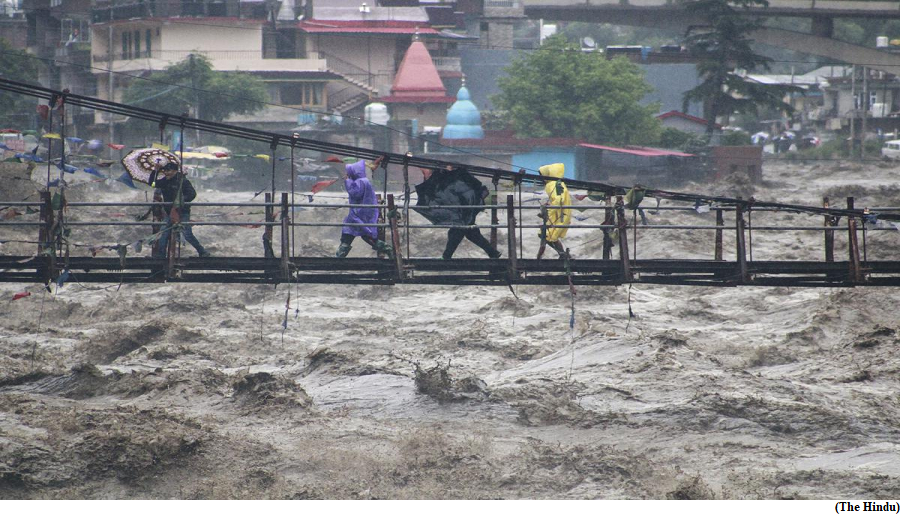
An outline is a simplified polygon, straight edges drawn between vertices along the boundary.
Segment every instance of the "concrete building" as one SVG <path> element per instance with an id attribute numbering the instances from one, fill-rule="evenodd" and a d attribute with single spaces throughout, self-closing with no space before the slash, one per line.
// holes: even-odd
<path id="1" fill-rule="evenodd" d="M 96 95 L 96 83 L 90 69 L 91 63 L 90 54 L 91 42 L 90 19 L 90 0 L 23 0 L 24 19 L 27 23 L 27 35 L 26 42 L 28 51 L 40 59 L 39 74 L 38 80 L 41 84 L 54 89 L 68 89 L 75 94 Z M 93 113 L 88 110 L 74 107 L 67 112 L 67 134 L 74 136 L 82 135 L 93 122 Z"/>
<path id="2" fill-rule="evenodd" d="M 864 118 L 867 131 L 893 132 L 900 129 L 900 79 L 893 75 L 857 66 L 855 72 L 851 69 L 848 76 L 830 78 L 823 88 L 823 97 L 821 117 L 829 130 L 850 132 L 852 126 L 857 135 L 861 134 Z"/>
<path id="3" fill-rule="evenodd" d="M 851 120 L 855 130 L 860 132 L 863 118 L 866 119 L 867 130 L 890 132 L 900 128 L 900 79 L 893 75 L 860 66 L 826 66 L 801 75 L 775 75 L 749 74 L 748 79 L 764 84 L 794 85 L 804 89 L 803 94 L 791 95 L 785 99 L 796 109 L 795 122 L 805 129 L 819 131 L 850 132 Z"/>
<path id="4" fill-rule="evenodd" d="M 252 115 L 235 116 L 228 121 L 287 132 L 296 126 L 314 124 L 324 116 L 362 117 L 362 107 L 372 98 L 389 95 L 400 61 L 415 35 L 444 54 L 437 68 L 457 77 L 461 76 L 458 57 L 452 57 L 454 41 L 465 37 L 430 27 L 428 11 L 423 7 L 386 7 L 383 2 L 366 3 L 353 0 L 258 2 L 227 0 L 220 2 L 170 2 L 162 0 L 135 4 L 121 0 L 96 2 L 92 11 L 91 60 L 95 70 L 97 96 L 119 101 L 131 79 L 104 69 L 140 76 L 162 69 L 197 53 L 209 58 L 215 70 L 252 73 L 267 83 L 272 105 Z"/>
<path id="5" fill-rule="evenodd" d="M 272 20 L 275 11 L 263 9 L 267 5 L 258 2 L 192 3 L 151 2 L 142 4 L 96 4 L 92 14 L 92 63 L 97 82 L 97 95 L 101 98 L 121 101 L 124 90 L 134 80 L 127 75 L 145 75 L 165 68 L 196 54 L 206 56 L 217 71 L 244 72 L 259 75 L 267 84 L 272 101 L 289 107 L 273 110 L 265 109 L 256 116 L 230 121 L 251 124 L 256 123 L 288 129 L 296 124 L 298 112 L 289 108 L 298 107 L 323 110 L 328 106 L 324 83 L 338 78 L 328 71 L 324 58 L 306 56 L 297 40 L 291 37 L 296 31 L 291 29 L 282 34 Z M 97 123 L 111 121 L 110 114 L 98 115 Z"/>
<path id="6" fill-rule="evenodd" d="M 392 120 L 416 120 L 419 127 L 432 126 L 443 127 L 448 107 L 455 99 L 449 96 L 426 47 L 420 40 L 414 40 L 407 50 L 392 83 L 389 96 L 378 98 L 377 101 L 388 105 Z M 413 133 L 420 132 L 414 129 Z"/>
<path id="7" fill-rule="evenodd" d="M 27 37 L 28 29 L 25 12 L 20 0 L 0 0 L 0 38 L 4 39 L 15 48 L 20 49 L 25 49 L 27 45 Z"/>

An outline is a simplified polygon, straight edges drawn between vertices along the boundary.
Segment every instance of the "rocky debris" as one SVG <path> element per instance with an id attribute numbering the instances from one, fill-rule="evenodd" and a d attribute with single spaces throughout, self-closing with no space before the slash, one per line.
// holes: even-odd
<path id="1" fill-rule="evenodd" d="M 103 336 L 90 344 L 87 354 L 91 362 L 98 363 L 111 363 L 118 358 L 127 355 L 143 346 L 153 343 L 163 337 L 173 324 L 160 320 L 152 320 L 136 328 L 123 332 L 119 329 L 109 331 Z"/>
<path id="2" fill-rule="evenodd" d="M 415 362 L 415 384 L 417 392 L 424 394 L 441 402 L 448 402 L 470 400 L 485 400 L 489 395 L 486 383 L 480 379 L 474 376 L 465 377 L 460 379 L 453 379 L 450 374 L 450 362 L 445 366 L 439 363 L 432 367 L 425 369 Z"/>
<path id="3" fill-rule="evenodd" d="M 42 403 L 7 395 L 0 402 L 16 416 L 22 429 L 28 429 L 36 438 L 24 438 L 22 433 L 2 438 L 6 445 L 0 447 L 0 498 L 28 496 L 35 489 L 66 485 L 85 485 L 112 479 L 128 484 L 133 484 L 167 469 L 181 465 L 200 450 L 211 435 L 199 422 L 159 409 L 144 410 L 131 407 L 100 409 L 63 409 L 47 407 Z"/>
<path id="4" fill-rule="evenodd" d="M 856 337 L 851 344 L 854 349 L 866 349 L 873 348 L 880 345 L 885 344 L 897 343 L 899 339 L 897 337 L 895 329 L 878 325 L 872 331 L 861 334 Z"/>
<path id="5" fill-rule="evenodd" d="M 717 499 L 712 490 L 699 475 L 680 482 L 676 489 L 666 493 L 666 499 L 671 500 L 708 500 Z"/>
<path id="6" fill-rule="evenodd" d="M 578 402 L 577 390 L 583 390 L 583 386 L 575 384 L 556 382 L 545 379 L 534 381 L 521 380 L 513 386 L 505 387 L 495 390 L 493 397 L 506 402 L 519 412 L 519 421 L 523 424 L 531 426 L 564 425 L 583 428 L 589 428 L 609 420 L 598 414 L 585 408 Z"/>
<path id="7" fill-rule="evenodd" d="M 268 406 L 281 406 L 307 408 L 311 407 L 313 401 L 303 388 L 290 379 L 264 372 L 245 374 L 234 382 L 234 398 L 243 404 L 257 407 Z"/>

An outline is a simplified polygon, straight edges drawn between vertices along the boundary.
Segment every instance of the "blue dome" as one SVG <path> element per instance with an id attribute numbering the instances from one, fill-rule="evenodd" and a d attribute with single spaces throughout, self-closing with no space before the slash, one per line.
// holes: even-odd
<path id="1" fill-rule="evenodd" d="M 480 124 L 481 120 L 479 109 L 470 100 L 470 95 L 466 87 L 462 86 L 457 95 L 457 101 L 449 108 L 447 116 L 447 124 L 444 128 L 443 134 L 443 138 L 448 139 L 479 139 L 484 138 L 484 132 Z"/>

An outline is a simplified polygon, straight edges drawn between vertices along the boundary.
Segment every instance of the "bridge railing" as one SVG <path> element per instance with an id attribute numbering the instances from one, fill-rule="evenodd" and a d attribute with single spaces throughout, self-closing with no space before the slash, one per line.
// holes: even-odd
<path id="1" fill-rule="evenodd" d="M 239 213 L 216 214 L 187 221 L 190 226 L 261 229 L 263 269 L 274 272 L 273 281 L 291 281 L 298 273 L 296 264 L 310 258 L 295 254 L 296 228 L 374 227 L 393 250 L 396 281 L 403 281 L 413 267 L 410 244 L 415 232 L 435 229 L 470 228 L 489 230 L 491 244 L 507 254 L 503 261 L 509 278 L 520 278 L 526 272 L 520 264 L 527 253 L 523 230 L 539 230 L 542 251 L 547 230 L 562 228 L 580 232 L 597 232 L 598 256 L 591 256 L 586 247 L 577 252 L 577 260 L 618 261 L 622 279 L 634 278 L 634 265 L 639 263 L 638 233 L 672 230 L 715 232 L 708 260 L 726 263 L 725 235 L 734 249 L 735 278 L 742 283 L 752 282 L 748 266 L 754 262 L 753 232 L 808 232 L 825 234 L 821 243 L 826 263 L 835 261 L 835 231 L 847 234 L 848 260 L 847 277 L 856 282 L 865 281 L 869 250 L 866 233 L 873 231 L 897 231 L 897 226 L 876 226 L 869 221 L 848 217 L 840 225 L 836 217 L 825 216 L 824 223 L 809 225 L 783 220 L 754 225 L 753 218 L 784 211 L 778 209 L 726 206 L 640 206 L 627 209 L 622 195 L 601 204 L 573 204 L 569 206 L 530 205 L 513 195 L 507 195 L 505 203 L 477 206 L 490 215 L 490 223 L 465 226 L 411 221 L 410 206 L 399 209 L 392 194 L 378 204 L 320 203 L 289 203 L 284 192 L 280 203 L 268 194 L 266 202 L 191 202 L 194 213 L 210 208 L 247 209 Z M 178 225 L 167 227 L 162 202 L 66 202 L 62 197 L 54 201 L 46 191 L 39 202 L 0 202 L 7 209 L 23 208 L 39 213 L 39 220 L 3 220 L 0 228 L 27 227 L 37 229 L 36 249 L 32 259 L 44 262 L 37 270 L 44 281 L 51 281 L 67 269 L 70 258 L 112 251 L 118 253 L 124 269 L 127 252 L 134 258 L 145 246 L 158 251 L 160 235 L 168 235 L 167 254 L 150 265 L 159 269 L 164 278 L 175 278 L 186 263 L 216 269 L 216 260 L 243 259 L 247 257 L 182 258 Z M 377 208 L 381 216 L 380 222 L 372 224 L 346 223 L 336 217 L 305 221 L 295 220 L 296 209 L 325 210 L 343 216 L 344 210 L 352 208 Z M 142 208 L 153 214 L 153 220 L 108 220 L 111 216 L 83 220 L 77 211 L 82 208 Z M 657 214 L 661 212 L 713 213 L 716 223 L 648 223 L 644 213 Z M 133 228 L 126 244 L 88 243 L 92 230 L 108 226 Z M 575 213 L 603 210 L 603 221 L 585 222 L 589 217 L 574 218 L 571 224 L 551 224 L 547 222 L 548 212 L 558 209 L 571 210 Z M 440 209 L 473 209 L 469 206 L 415 206 L 416 211 Z M 242 220 L 223 220 L 231 215 L 264 215 Z M 875 207 L 874 212 L 899 212 L 897 207 Z M 560 257 L 576 262 L 569 248 Z M 732 213 L 733 225 L 725 226 L 725 213 Z M 279 233 L 280 248 L 276 256 L 275 227 Z M 525 222 L 530 216 L 535 211 L 537 222 Z M 655 259 L 640 251 L 640 260 Z M 853 199 L 848 197 L 848 208 L 853 209 Z M 618 258 L 612 255 L 617 246 Z M 339 269 L 340 262 L 330 264 Z M 16 241 L 7 237 L 0 241 Z"/>

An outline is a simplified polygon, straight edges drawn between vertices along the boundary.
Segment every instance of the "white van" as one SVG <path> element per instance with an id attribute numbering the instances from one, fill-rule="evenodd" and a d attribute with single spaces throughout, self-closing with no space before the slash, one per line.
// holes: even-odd
<path id="1" fill-rule="evenodd" d="M 891 140 L 885 142 L 882 148 L 881 153 L 883 157 L 891 159 L 900 159 L 900 140 Z"/>

